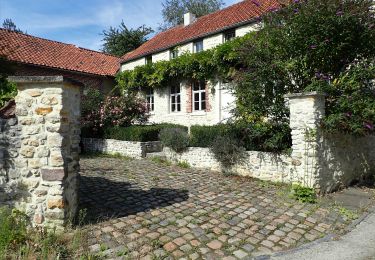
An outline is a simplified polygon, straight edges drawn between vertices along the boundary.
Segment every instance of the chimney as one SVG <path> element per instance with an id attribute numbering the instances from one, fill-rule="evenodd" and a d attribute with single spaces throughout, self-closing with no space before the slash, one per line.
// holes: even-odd
<path id="1" fill-rule="evenodd" d="M 196 18 L 195 15 L 189 12 L 185 14 L 184 15 L 184 26 L 187 26 L 191 24 L 195 21 Z"/>

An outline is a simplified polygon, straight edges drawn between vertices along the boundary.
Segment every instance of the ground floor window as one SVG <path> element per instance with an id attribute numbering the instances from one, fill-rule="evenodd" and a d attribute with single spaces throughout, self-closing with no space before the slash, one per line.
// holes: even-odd
<path id="1" fill-rule="evenodd" d="M 171 112 L 180 112 L 181 110 L 181 89 L 179 83 L 178 85 L 172 86 L 171 89 L 170 94 L 170 98 Z"/>
<path id="2" fill-rule="evenodd" d="M 193 105 L 194 111 L 206 110 L 206 85 L 204 81 L 200 81 L 198 82 L 194 82 L 193 85 Z"/>
<path id="3" fill-rule="evenodd" d="M 147 110 L 150 111 L 154 111 L 154 91 L 153 89 L 149 89 L 148 91 L 147 89 L 146 96 L 146 100 Z"/>

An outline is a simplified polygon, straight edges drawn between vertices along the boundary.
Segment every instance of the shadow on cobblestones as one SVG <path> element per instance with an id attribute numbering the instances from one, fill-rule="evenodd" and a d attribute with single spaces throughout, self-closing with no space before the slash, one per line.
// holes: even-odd
<path id="1" fill-rule="evenodd" d="M 162 188 L 152 188 L 148 190 L 142 190 L 127 182 L 118 182 L 102 177 L 92 177 L 80 176 L 80 209 L 87 209 L 87 215 L 84 224 L 93 224 L 102 222 L 110 219 L 123 217 L 143 212 L 162 207 L 166 207 L 173 204 L 188 200 L 189 196 L 187 190 L 170 189 Z"/>

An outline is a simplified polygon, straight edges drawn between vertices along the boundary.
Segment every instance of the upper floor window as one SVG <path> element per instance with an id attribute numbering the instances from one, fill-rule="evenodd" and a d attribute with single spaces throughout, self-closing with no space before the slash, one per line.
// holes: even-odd
<path id="1" fill-rule="evenodd" d="M 176 49 L 172 49 L 170 52 L 170 58 L 171 60 L 176 58 L 180 55 L 179 54 L 178 48 L 174 48 Z"/>
<path id="2" fill-rule="evenodd" d="M 231 40 L 236 37 L 236 35 L 235 30 L 230 30 L 224 33 L 224 42 L 227 42 Z"/>
<path id="3" fill-rule="evenodd" d="M 146 64 L 152 64 L 152 55 L 150 55 L 146 57 Z"/>
<path id="4" fill-rule="evenodd" d="M 154 111 L 154 91 L 153 89 L 149 89 L 148 91 L 147 89 L 146 96 L 146 103 L 147 109 L 150 113 L 150 111 Z"/>
<path id="5" fill-rule="evenodd" d="M 193 82 L 193 105 L 194 111 L 206 110 L 206 85 L 204 81 Z"/>
<path id="6" fill-rule="evenodd" d="M 181 89 L 179 84 L 172 86 L 171 89 L 170 96 L 171 112 L 180 112 L 181 110 Z"/>
<path id="7" fill-rule="evenodd" d="M 194 42 L 194 53 L 198 53 L 202 51 L 203 51 L 203 40 L 198 41 Z"/>

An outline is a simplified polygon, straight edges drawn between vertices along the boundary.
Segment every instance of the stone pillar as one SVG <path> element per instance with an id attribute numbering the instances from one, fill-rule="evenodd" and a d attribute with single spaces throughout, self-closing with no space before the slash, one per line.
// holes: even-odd
<path id="1" fill-rule="evenodd" d="M 318 169 L 319 165 L 318 158 L 319 147 L 318 146 L 321 135 L 320 125 L 322 119 L 325 115 L 325 95 L 315 92 L 310 93 L 296 94 L 292 94 L 285 96 L 289 100 L 290 114 L 290 126 L 292 130 L 292 162 L 294 169 L 293 173 L 296 175 L 290 178 L 292 182 L 297 182 L 305 186 L 312 187 L 319 189 L 319 187 L 316 187 Z"/>
<path id="2" fill-rule="evenodd" d="M 31 218 L 35 226 L 41 226 L 62 228 L 76 213 L 77 205 L 79 161 L 80 107 L 80 85 L 61 76 L 38 77 L 10 77 L 9 80 L 17 84 L 18 94 L 16 98 L 16 115 L 21 126 L 21 145 L 17 162 L 21 177 L 19 183 L 27 193 L 22 199 L 17 202 L 17 207 L 23 209 Z"/>

